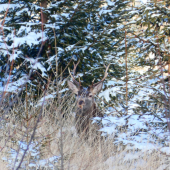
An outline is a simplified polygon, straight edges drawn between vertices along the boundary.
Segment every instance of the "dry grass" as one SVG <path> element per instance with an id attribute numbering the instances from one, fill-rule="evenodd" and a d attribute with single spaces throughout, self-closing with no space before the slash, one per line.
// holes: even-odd
<path id="1" fill-rule="evenodd" d="M 75 97 L 65 94 L 65 96 L 60 95 L 61 99 L 57 100 L 52 99 L 43 101 L 44 104 L 42 112 L 42 104 L 35 102 L 32 97 L 33 95 L 28 96 L 28 99 L 23 102 L 21 100 L 6 113 L 4 108 L 1 112 L 0 143 L 1 150 L 0 165 L 0 169 L 16 169 L 21 161 L 22 163 L 20 169 L 36 169 L 77 170 L 119 170 L 123 169 L 136 170 L 157 170 L 170 169 L 169 157 L 163 154 L 158 150 L 149 153 L 135 150 L 129 150 L 121 145 L 117 146 L 113 145 L 113 139 L 107 139 L 95 142 L 83 140 L 80 136 L 78 136 L 75 129 L 74 114 L 74 105 L 73 98 Z M 25 150 L 27 150 L 26 154 L 24 157 L 23 162 L 21 159 Z M 32 137 L 33 132 L 35 129 L 35 135 Z M 27 145 L 29 144 L 29 149 L 27 149 Z M 30 144 L 28 143 L 32 139 L 32 140 Z M 40 119 L 38 120 L 39 115 L 40 115 Z M 37 121 L 38 125 L 36 126 Z"/>

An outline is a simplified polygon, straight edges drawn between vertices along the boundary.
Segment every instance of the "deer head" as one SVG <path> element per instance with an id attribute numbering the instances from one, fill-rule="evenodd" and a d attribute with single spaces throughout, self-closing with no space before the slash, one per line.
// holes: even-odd
<path id="1" fill-rule="evenodd" d="M 73 81 L 74 82 L 68 81 L 69 90 L 70 88 L 75 95 L 76 93 L 77 99 L 77 107 L 79 111 L 82 111 L 82 114 L 88 111 L 88 110 L 90 111 L 94 105 L 94 95 L 102 90 L 103 82 L 106 78 L 108 74 L 107 72 L 109 67 L 109 64 L 106 68 L 104 76 L 99 82 L 95 83 L 94 84 L 94 80 L 92 83 L 88 88 L 84 88 L 81 84 L 80 79 L 79 78 L 79 82 L 77 81 L 76 80 L 74 76 L 75 76 L 76 69 L 79 62 L 76 64 L 74 64 L 73 75 L 70 73 L 70 69 L 69 72 L 71 77 Z"/>

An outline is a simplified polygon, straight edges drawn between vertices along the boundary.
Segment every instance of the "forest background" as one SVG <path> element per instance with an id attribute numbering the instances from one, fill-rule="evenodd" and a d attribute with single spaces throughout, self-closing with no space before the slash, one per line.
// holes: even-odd
<path id="1" fill-rule="evenodd" d="M 104 83 L 103 89 L 97 97 L 96 95 L 98 105 L 105 114 L 104 118 L 101 120 L 103 125 L 102 131 L 103 135 L 111 139 L 114 146 L 120 146 L 129 150 L 138 150 L 145 152 L 159 151 L 163 155 L 170 156 L 169 142 L 170 138 L 169 134 L 170 126 L 170 4 L 169 0 L 150 0 L 145 3 L 133 0 L 129 1 L 121 0 L 27 0 L 20 1 L 16 0 L 11 1 L 5 0 L 1 0 L 0 5 L 0 20 L 1 24 L 0 37 L 0 74 L 1 138 L 1 153 L 5 154 L 10 153 L 9 159 L 5 156 L 1 159 L 14 169 L 24 166 L 30 167 L 40 166 L 51 166 L 60 161 L 60 168 L 64 169 L 65 154 L 61 148 L 58 155 L 54 154 L 50 157 L 52 163 L 50 165 L 48 160 L 45 164 L 29 163 L 31 162 L 24 160 L 30 158 L 28 153 L 34 152 L 35 143 L 38 151 L 40 147 L 37 143 L 46 146 L 42 141 L 52 141 L 51 132 L 41 137 L 41 142 L 37 142 L 36 134 L 39 126 L 43 126 L 42 119 L 44 113 L 51 115 L 60 125 L 59 143 L 62 149 L 63 139 L 62 134 L 64 125 L 61 120 L 61 114 L 71 120 L 74 110 L 74 98 L 68 90 L 67 85 L 67 81 L 69 78 L 68 68 L 73 68 L 73 63 L 77 63 L 80 60 L 77 70 L 77 79 L 79 76 L 83 86 L 87 86 L 91 84 L 93 80 L 96 82 L 102 78 L 105 70 L 105 66 L 110 65 L 108 77 Z M 30 155 L 34 158 L 34 163 L 36 159 L 42 160 L 38 154 Z M 98 122 L 98 117 L 93 120 Z M 18 130 L 23 133 L 18 135 Z M 11 148 L 11 143 L 16 146 Z"/>

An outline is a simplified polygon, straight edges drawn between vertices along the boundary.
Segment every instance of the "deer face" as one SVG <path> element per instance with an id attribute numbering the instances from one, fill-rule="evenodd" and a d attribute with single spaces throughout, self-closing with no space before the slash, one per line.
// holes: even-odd
<path id="1" fill-rule="evenodd" d="M 102 88 L 103 82 L 107 76 L 109 74 L 107 73 L 110 63 L 106 68 L 105 73 L 103 79 L 96 83 L 92 82 L 92 85 L 91 85 L 87 88 L 82 87 L 80 80 L 78 81 L 80 82 L 76 81 L 76 79 L 74 77 L 76 70 L 76 68 L 79 63 L 79 62 L 76 64 L 74 64 L 73 75 L 70 73 L 70 69 L 69 72 L 71 77 L 73 81 L 74 82 L 68 81 L 69 90 L 70 88 L 75 95 L 76 93 L 77 99 L 77 108 L 85 113 L 89 113 L 91 111 L 94 104 L 94 95 L 99 92 L 100 92 Z"/>
<path id="2" fill-rule="evenodd" d="M 87 88 L 81 87 L 83 86 L 77 87 L 73 82 L 69 81 L 68 82 L 69 90 L 70 88 L 75 95 L 76 95 L 77 101 L 77 107 L 78 109 L 83 111 L 84 112 L 85 112 L 91 109 L 94 103 L 94 96 L 96 93 L 100 92 L 102 88 L 103 82 L 101 82 L 95 86 L 94 87 L 90 86 Z"/>

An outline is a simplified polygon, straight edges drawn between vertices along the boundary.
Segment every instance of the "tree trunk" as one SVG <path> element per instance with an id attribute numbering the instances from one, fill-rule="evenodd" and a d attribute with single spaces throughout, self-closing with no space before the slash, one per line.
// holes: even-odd
<path id="1" fill-rule="evenodd" d="M 48 18 L 47 14 L 43 12 L 43 11 L 42 9 L 41 16 L 41 20 L 42 24 L 48 23 L 47 22 Z M 47 4 L 48 4 L 47 0 L 42 0 L 41 3 L 41 7 L 46 8 L 47 8 Z M 44 29 L 44 24 L 43 27 Z"/>

